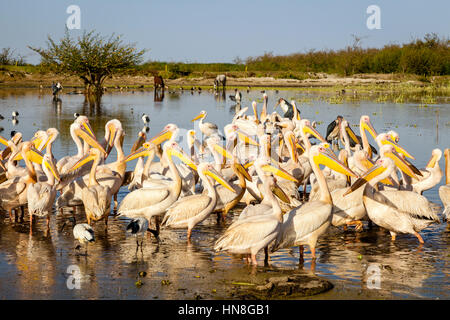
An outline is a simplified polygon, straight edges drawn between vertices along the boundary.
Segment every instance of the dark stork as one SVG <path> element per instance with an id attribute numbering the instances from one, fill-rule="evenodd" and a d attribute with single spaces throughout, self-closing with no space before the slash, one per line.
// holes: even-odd
<path id="1" fill-rule="evenodd" d="M 344 118 L 340 115 L 339 114 L 335 120 L 334 120 L 328 125 L 325 139 L 332 144 L 333 140 L 339 140 L 340 124 L 343 119 Z"/>
<path id="2" fill-rule="evenodd" d="M 274 108 L 274 111 L 279 104 L 280 107 L 284 113 L 283 117 L 292 120 L 294 116 L 294 106 L 286 100 L 284 98 L 280 98 Z M 297 110 L 298 114 L 300 114 L 300 111 L 295 107 Z"/>

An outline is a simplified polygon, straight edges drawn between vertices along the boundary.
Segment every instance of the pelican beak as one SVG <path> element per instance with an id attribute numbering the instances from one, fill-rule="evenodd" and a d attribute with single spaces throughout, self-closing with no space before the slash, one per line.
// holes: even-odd
<path id="1" fill-rule="evenodd" d="M 373 160 L 367 159 L 359 161 L 362 163 L 362 164 L 366 169 L 367 170 L 371 169 L 375 164 L 375 163 L 371 161 Z M 391 178 L 388 177 L 380 181 L 382 183 L 388 185 L 394 185 L 393 180 L 392 182 Z"/>
<path id="2" fill-rule="evenodd" d="M 305 152 L 305 148 L 304 150 L 303 146 L 301 146 L 297 141 L 296 146 L 296 148 L 301 150 L 303 154 Z"/>
<path id="3" fill-rule="evenodd" d="M 70 168 L 68 172 L 71 172 L 81 167 L 85 164 L 89 162 L 94 160 L 95 158 L 95 156 L 90 154 L 87 154 L 79 160 Z"/>
<path id="4" fill-rule="evenodd" d="M 149 141 L 155 145 L 159 145 L 163 143 L 165 141 L 171 139 L 172 135 L 172 132 L 168 130 L 163 130 L 156 136 Z"/>
<path id="5" fill-rule="evenodd" d="M 91 135 L 88 130 L 80 129 L 76 129 L 75 132 L 76 134 L 92 147 L 97 149 L 104 153 L 105 156 L 107 156 L 107 152 L 105 150 L 99 143 L 95 137 L 96 136 Z"/>
<path id="6" fill-rule="evenodd" d="M 229 159 L 234 159 L 233 155 L 230 153 L 228 151 L 217 144 L 214 144 L 213 147 L 216 151 L 224 157 L 225 157 Z"/>
<path id="7" fill-rule="evenodd" d="M 91 126 L 89 122 L 83 122 L 82 125 L 83 125 L 85 130 L 93 137 L 95 138 L 95 134 L 94 134 Z"/>
<path id="8" fill-rule="evenodd" d="M 236 192 L 226 180 L 220 176 L 218 172 L 212 168 L 209 169 L 204 171 L 203 173 L 211 177 L 226 188 L 231 191 L 235 193 L 237 193 Z"/>
<path id="9" fill-rule="evenodd" d="M 252 177 L 249 174 L 245 167 L 241 165 L 242 164 L 236 162 L 235 164 L 234 164 L 236 168 L 245 178 L 246 179 L 251 182 L 252 181 Z"/>
<path id="10" fill-rule="evenodd" d="M 246 165 L 245 163 L 243 167 L 248 170 L 250 167 L 254 165 L 254 161 L 250 161 L 246 163 Z"/>
<path id="11" fill-rule="evenodd" d="M 31 149 L 26 152 L 26 155 L 27 159 L 33 162 L 40 164 L 42 164 L 43 156 L 43 154 L 39 151 L 33 147 L 31 147 Z"/>
<path id="12" fill-rule="evenodd" d="M 357 144 L 359 143 L 359 141 L 356 135 L 352 129 L 351 129 L 348 125 L 345 129 L 350 138 Z"/>
<path id="13" fill-rule="evenodd" d="M 29 141 L 32 142 L 35 148 L 38 149 L 41 143 L 42 143 L 42 139 L 36 135 Z"/>
<path id="14" fill-rule="evenodd" d="M 279 186 L 277 183 L 275 183 L 272 189 L 272 191 L 280 200 L 289 204 L 290 204 L 290 200 L 288 196 L 286 194 Z"/>
<path id="15" fill-rule="evenodd" d="M 204 118 L 204 114 L 202 113 L 199 114 L 194 118 L 190 121 L 193 122 L 199 119 Z"/>
<path id="16" fill-rule="evenodd" d="M 373 127 L 370 121 L 368 122 L 369 123 L 362 121 L 361 126 L 364 130 L 366 130 L 371 134 L 374 139 L 376 139 L 377 135 L 376 131 Z"/>
<path id="17" fill-rule="evenodd" d="M 8 146 L 8 139 L 7 141 L 4 137 L 0 136 L 0 143 L 5 144 L 3 145 Z"/>
<path id="18" fill-rule="evenodd" d="M 198 171 L 197 170 L 197 166 L 195 164 L 184 151 L 180 148 L 179 147 L 177 148 L 170 147 L 167 151 L 169 156 L 175 156 L 181 160 L 184 163 L 194 170 Z"/>
<path id="19" fill-rule="evenodd" d="M 388 139 L 382 140 L 381 142 L 383 145 L 388 144 L 390 144 L 394 146 L 395 150 L 399 153 L 401 153 L 405 155 L 405 156 L 414 160 L 415 158 L 407 151 L 402 147 L 400 146 L 391 139 L 390 138 Z"/>
<path id="20" fill-rule="evenodd" d="M 144 157 L 152 155 L 151 154 L 153 149 L 150 148 L 150 143 L 144 143 L 143 146 L 134 152 L 133 152 L 124 159 L 125 162 L 127 162 L 131 161 L 140 157 Z"/>
<path id="21" fill-rule="evenodd" d="M 288 139 L 289 145 L 290 143 L 291 157 L 292 159 L 296 164 L 298 160 L 298 158 L 296 145 L 297 145 L 296 139 L 294 135 L 291 135 Z"/>
<path id="22" fill-rule="evenodd" d="M 228 140 L 226 145 L 226 149 L 228 152 L 232 152 L 236 146 L 237 144 L 237 136 L 234 137 L 236 138 L 230 139 Z"/>
<path id="23" fill-rule="evenodd" d="M 345 175 L 353 177 L 358 178 L 358 176 L 336 157 L 332 152 L 327 149 L 327 153 L 321 153 L 313 158 L 315 163 L 324 165 L 328 167 L 333 170 Z"/>
<path id="24" fill-rule="evenodd" d="M 294 178 L 294 177 L 284 170 L 280 168 L 278 168 L 270 164 L 268 164 L 261 167 L 263 171 L 269 172 L 274 174 L 284 179 L 298 183 L 298 180 Z"/>
<path id="25" fill-rule="evenodd" d="M 145 135 L 139 135 L 138 139 L 136 141 L 131 150 L 131 153 L 133 153 L 141 147 L 142 147 L 145 142 L 145 137 L 146 139 Z"/>
<path id="26" fill-rule="evenodd" d="M 415 166 L 404 157 L 401 158 L 408 164 L 408 165 L 414 173 L 415 174 L 419 176 L 423 176 L 422 172 Z"/>
<path id="27" fill-rule="evenodd" d="M 367 171 L 363 176 L 356 180 L 354 184 L 345 192 L 343 196 L 345 196 L 355 191 L 366 183 L 382 173 L 386 170 L 386 168 L 377 164 L 375 164 L 372 168 Z"/>
<path id="28" fill-rule="evenodd" d="M 110 130 L 109 138 L 107 144 L 107 148 L 106 152 L 108 156 L 113 148 L 114 144 L 114 143 L 117 133 L 116 127 L 114 125 L 110 125 L 109 131 Z"/>
<path id="29" fill-rule="evenodd" d="M 436 155 L 432 155 L 431 159 L 429 161 L 426 166 L 426 168 L 434 168 L 436 164 L 438 156 Z"/>
<path id="30" fill-rule="evenodd" d="M 303 130 L 305 134 L 309 133 L 315 137 L 322 142 L 325 143 L 327 142 L 322 136 L 319 132 L 310 125 L 305 125 L 303 128 Z"/>
<path id="31" fill-rule="evenodd" d="M 60 176 L 54 163 L 52 162 L 54 161 L 46 161 L 44 158 L 43 162 L 43 166 L 44 164 L 50 171 L 53 175 L 57 181 L 60 181 Z"/>
<path id="32" fill-rule="evenodd" d="M 383 155 L 385 156 L 392 159 L 395 163 L 396 166 L 405 173 L 411 177 L 415 179 L 419 179 L 417 177 L 409 165 L 398 153 L 394 151 L 395 152 L 387 152 Z"/>
<path id="33" fill-rule="evenodd" d="M 237 133 L 240 140 L 245 142 L 247 144 L 258 146 L 259 146 L 259 143 L 252 138 L 241 131 L 239 130 L 237 130 Z"/>

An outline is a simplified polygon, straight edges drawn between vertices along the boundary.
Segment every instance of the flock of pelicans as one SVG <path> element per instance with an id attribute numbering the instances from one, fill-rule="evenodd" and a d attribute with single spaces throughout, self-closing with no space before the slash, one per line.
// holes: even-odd
<path id="1" fill-rule="evenodd" d="M 87 223 L 76 224 L 74 213 L 69 219 L 73 224 L 74 238 L 87 245 L 95 239 L 91 223 L 103 220 L 107 230 L 112 202 L 118 215 L 132 219 L 126 229 L 136 236 L 137 247 L 141 246 L 148 231 L 158 238 L 161 228 L 185 228 L 190 242 L 193 228 L 213 213 L 217 213 L 217 222 L 225 221 L 230 210 L 240 203 L 247 206 L 215 243 L 215 250 L 242 255 L 247 263 L 257 264 L 256 254 L 264 249 L 266 262 L 270 252 L 299 245 L 301 260 L 303 256 L 304 245 L 308 245 L 314 260 L 317 239 L 325 233 L 330 225 L 346 229 L 352 225 L 358 231 L 362 230 L 364 220 L 389 230 L 393 242 L 399 233 L 413 234 L 420 243 L 424 242 L 419 232 L 433 223 L 439 223 L 440 219 L 422 192 L 437 185 L 444 175 L 438 164 L 443 152 L 435 148 L 425 169 L 419 170 L 410 161 L 415 158 L 404 148 L 399 145 L 399 135 L 393 131 L 377 134 L 367 115 L 360 116 L 359 136 L 352 130 L 347 120 L 340 116 L 328 126 L 325 139 L 309 120 L 301 118 L 295 103 L 280 99 L 277 104 L 284 112 L 283 117 L 275 111 L 267 113 L 267 97 L 264 93 L 262 111 L 258 113 L 256 101 L 252 103 L 253 115 L 246 115 L 247 108 L 243 108 L 235 114 L 233 120 L 220 131 L 217 125 L 205 121 L 207 114 L 204 110 L 191 121 L 197 121 L 202 139 L 196 139 L 197 132 L 189 130 L 184 138 L 176 124 L 169 124 L 155 137 L 147 139 L 146 130 L 141 130 L 128 156 L 123 151 L 124 132 L 120 120 L 114 119 L 106 122 L 104 139 L 97 140 L 86 116 L 75 114 L 75 120 L 70 126 L 70 133 L 77 149 L 77 154 L 55 159 L 52 153 L 52 146 L 59 133 L 55 128 L 37 131 L 30 141 L 22 141 L 22 135 L 19 131 L 8 140 L 0 136 L 0 143 L 5 146 L 0 155 L 0 172 L 3 181 L 0 185 L 0 208 L 8 212 L 10 221 L 23 221 L 24 207 L 28 207 L 30 234 L 37 216 L 47 218 L 47 233 L 54 204 L 57 211 L 64 214 L 63 208 L 68 207 L 75 211 L 77 206 L 84 206 Z M 445 149 L 446 184 L 440 187 L 439 194 L 444 205 L 444 215 L 450 216 L 450 194 L 449 149 Z M 119 205 L 117 195 L 122 185 L 128 185 L 129 192 Z M 109 163 L 105 162 L 114 147 L 118 158 Z M 127 162 L 138 159 L 134 171 L 127 171 Z M 188 143 L 186 152 L 177 142 L 181 138 Z M 369 135 L 373 138 L 378 149 L 369 144 Z M 343 147 L 336 156 L 334 151 L 340 143 Z M 150 117 L 143 115 L 145 126 L 150 122 Z M 311 139 L 319 140 L 316 144 L 311 143 Z M 311 192 L 306 194 L 308 184 Z M 159 162 L 153 161 L 157 155 Z"/>

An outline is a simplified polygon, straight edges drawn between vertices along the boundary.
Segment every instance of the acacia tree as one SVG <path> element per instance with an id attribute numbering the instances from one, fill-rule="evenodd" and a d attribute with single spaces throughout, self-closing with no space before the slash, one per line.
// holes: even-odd
<path id="1" fill-rule="evenodd" d="M 103 37 L 98 33 L 94 33 L 94 31 L 85 32 L 75 40 L 70 37 L 68 30 L 66 30 L 64 37 L 57 43 L 48 35 L 47 48 L 36 48 L 29 46 L 30 49 L 38 53 L 41 57 L 41 64 L 57 72 L 69 74 L 80 77 L 84 82 L 87 94 L 94 93 L 100 95 L 103 93 L 103 84 L 107 77 L 130 68 L 140 63 L 145 50 L 138 51 L 135 47 L 135 44 L 124 44 L 121 39 L 121 36 L 112 34 L 110 37 Z"/>

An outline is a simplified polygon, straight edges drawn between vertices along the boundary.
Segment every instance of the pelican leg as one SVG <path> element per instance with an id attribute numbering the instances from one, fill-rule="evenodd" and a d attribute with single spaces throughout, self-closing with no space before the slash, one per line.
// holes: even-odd
<path id="1" fill-rule="evenodd" d="M 355 220 L 357 221 L 351 221 L 346 223 L 346 226 L 355 225 L 355 230 L 358 231 L 362 231 L 363 229 L 363 223 L 359 220 Z"/>
<path id="2" fill-rule="evenodd" d="M 104 219 L 105 221 L 105 233 L 108 229 L 108 215 L 106 215 Z"/>
<path id="3" fill-rule="evenodd" d="M 20 223 L 23 223 L 24 221 L 24 206 L 20 206 L 21 212 L 20 219 Z"/>
<path id="4" fill-rule="evenodd" d="M 425 243 L 424 242 L 424 241 L 420 234 L 416 232 L 414 234 L 418 239 L 421 244 Z"/>
<path id="5" fill-rule="evenodd" d="M 252 252 L 251 256 L 251 260 L 252 264 L 256 266 L 258 264 L 256 258 L 256 254 L 253 254 Z"/>
<path id="6" fill-rule="evenodd" d="M 113 195 L 114 202 L 114 206 L 113 210 L 117 210 L 118 204 L 117 193 Z"/>
<path id="7" fill-rule="evenodd" d="M 312 253 L 312 258 L 315 259 L 316 257 L 315 247 L 310 247 L 311 255 Z"/>
<path id="8" fill-rule="evenodd" d="M 190 240 L 192 231 L 193 230 L 189 228 L 187 232 L 187 238 L 189 242 Z"/>
<path id="9" fill-rule="evenodd" d="M 264 260 L 264 264 L 267 265 L 268 263 L 269 257 L 268 248 L 267 245 L 264 249 L 265 256 Z"/>
<path id="10" fill-rule="evenodd" d="M 304 247 L 303 245 L 299 245 L 299 262 L 301 265 L 304 261 Z"/>
<path id="11" fill-rule="evenodd" d="M 32 230 L 33 220 L 33 215 L 34 214 L 30 213 L 30 219 L 29 217 L 30 223 L 30 232 L 29 230 L 30 236 L 32 234 Z"/>
<path id="12" fill-rule="evenodd" d="M 395 241 L 396 239 L 396 233 L 392 232 L 390 232 L 391 236 L 391 241 Z"/>

